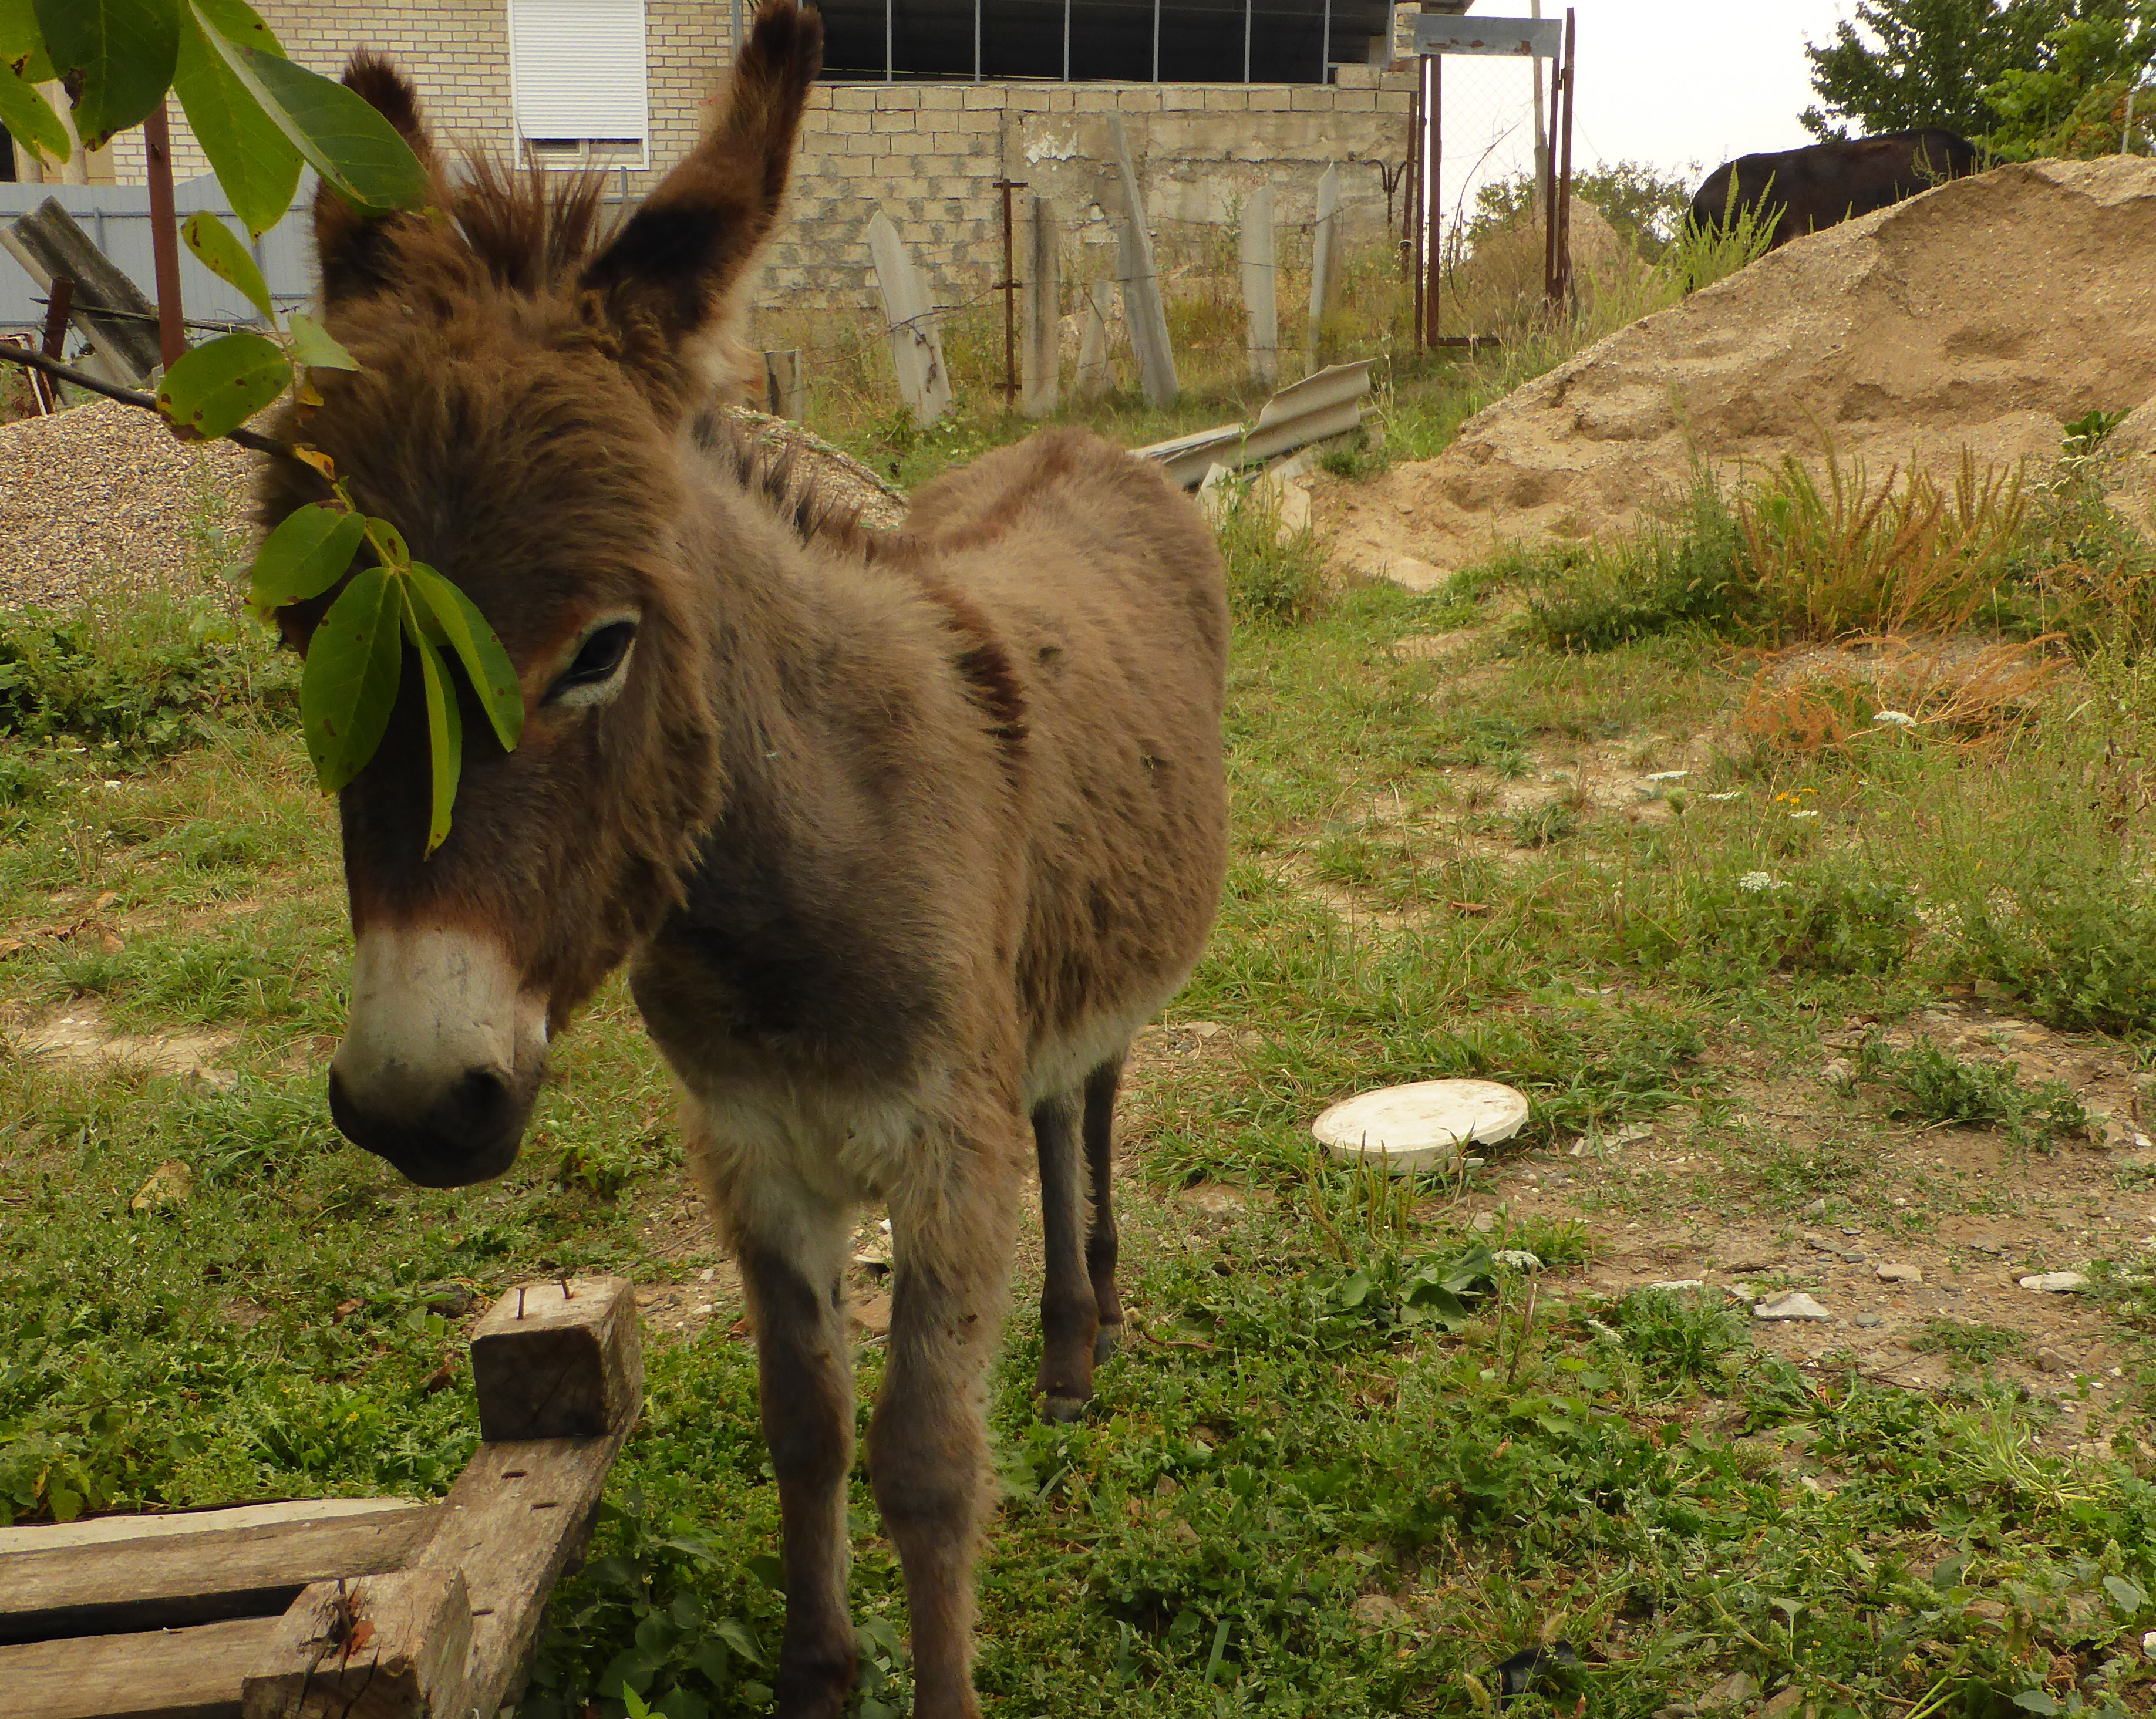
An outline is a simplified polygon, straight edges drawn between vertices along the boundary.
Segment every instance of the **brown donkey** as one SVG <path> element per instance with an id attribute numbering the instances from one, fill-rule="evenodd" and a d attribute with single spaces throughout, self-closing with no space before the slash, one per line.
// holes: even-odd
<path id="1" fill-rule="evenodd" d="M 1152 471 L 1083 433 L 1048 432 L 927 486 L 891 536 L 826 518 L 701 405 L 756 250 L 773 225 L 821 42 L 817 15 L 773 0 L 762 7 L 712 131 L 613 237 L 601 238 L 588 186 L 554 193 L 483 164 L 453 185 L 438 165 L 410 88 L 380 61 L 356 57 L 346 79 L 399 126 L 436 178 L 432 210 L 372 222 L 325 198 L 315 212 L 326 316 L 363 367 L 316 377 L 325 399 L 295 430 L 329 452 L 357 498 L 463 587 L 503 638 L 525 690 L 522 744 L 503 754 L 466 690 L 465 757 L 450 835 L 429 860 L 425 724 L 413 673 L 377 757 L 341 796 L 354 956 L 350 1023 L 329 1076 L 331 1113 L 348 1137 L 426 1185 L 468 1184 L 514 1161 L 554 1030 L 624 961 L 644 1020 L 684 1085 L 693 1165 L 742 1271 L 758 1343 L 762 1421 L 782 1501 L 787 1602 L 778 1711 L 836 1716 L 853 1674 L 844 1498 L 855 1422 L 841 1280 L 858 1203 L 888 1202 L 896 1260 L 887 1368 L 868 1440 L 874 1493 L 905 1569 L 922 1719 L 970 1714 L 971 1562 L 983 1506 L 983 1374 L 998 1339 L 1030 1138 L 1042 1183 L 1047 1267 L 1040 1388 L 1051 1417 L 1076 1415 L 1119 1329 L 1109 1151 L 1118 1073 L 1129 1039 L 1188 974 L 1214 915 L 1224 859 L 1220 720 L 1227 623 L 1218 553 L 1194 508 Z M 262 480 L 266 524 L 322 494 L 305 468 L 278 461 Z M 326 598 L 284 613 L 288 638 L 303 649 Z"/>

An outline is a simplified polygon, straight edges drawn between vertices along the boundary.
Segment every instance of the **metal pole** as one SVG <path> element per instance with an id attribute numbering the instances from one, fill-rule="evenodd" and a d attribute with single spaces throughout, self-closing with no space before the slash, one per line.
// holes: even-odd
<path id="1" fill-rule="evenodd" d="M 894 80 L 895 58 L 894 54 L 894 10 L 895 0 L 885 0 L 886 60 L 886 80 L 887 84 Z"/>
<path id="2" fill-rule="evenodd" d="M 974 81 L 982 82 L 982 0 L 974 0 L 973 13 L 974 28 Z"/>
<path id="3" fill-rule="evenodd" d="M 1420 146 L 1420 115 L 1423 80 L 1421 58 L 1417 56 L 1415 85 L 1410 94 L 1409 135 L 1409 153 L 1404 171 L 1402 202 L 1402 236 L 1400 243 L 1400 261 L 1412 284 L 1416 276 L 1412 259 L 1419 253 L 1411 249 L 1410 227 L 1419 232 L 1419 203 L 1420 176 L 1418 171 Z"/>
<path id="4" fill-rule="evenodd" d="M 1071 0 L 1065 0 L 1064 9 L 1062 69 L 1062 80 L 1067 84 L 1070 77 Z"/>
<path id="5" fill-rule="evenodd" d="M 166 105 L 162 99 L 143 122 L 151 213 L 154 280 L 157 290 L 161 361 L 168 370 L 187 350 L 182 305 L 174 193 Z"/>
<path id="6" fill-rule="evenodd" d="M 1550 155 L 1539 67 L 1531 59 L 1534 100 L 1534 151 L 1536 181 L 1535 190 L 1537 200 L 1547 202 L 1550 177 Z M 1542 16 L 1542 0 L 1532 0 L 1531 17 L 1538 22 Z"/>
<path id="7" fill-rule="evenodd" d="M 1332 10 L 1332 0 L 1325 0 L 1321 33 L 1320 75 L 1317 81 L 1322 85 L 1330 85 L 1330 26 Z"/>
<path id="8" fill-rule="evenodd" d="M 1554 306 L 1558 297 L 1558 226 L 1557 188 L 1554 175 L 1544 172 L 1538 182 L 1544 237 L 1544 293 L 1546 306 Z M 1554 123 L 1560 110 L 1563 71 L 1561 54 L 1553 55 L 1550 89 L 1550 118 Z M 1537 91 L 1541 88 L 1538 66 L 1536 78 Z"/>
<path id="9" fill-rule="evenodd" d="M 1560 173 L 1561 184 L 1558 217 L 1559 253 L 1558 257 L 1560 295 L 1568 300 L 1571 268 L 1569 252 L 1569 218 L 1571 198 L 1573 126 L 1576 98 L 1576 11 L 1568 6 L 1566 12 L 1564 79 L 1564 100 Z"/>
<path id="10" fill-rule="evenodd" d="M 1005 298 L 1006 321 L 1006 376 L 1004 387 L 1009 407 L 1014 410 L 1019 389 L 1015 352 L 1015 293 L 1021 283 L 1015 278 L 1012 194 L 1014 189 L 1026 188 L 1027 182 L 1012 182 L 1006 177 L 992 182 L 993 187 L 1001 192 L 1004 267 L 1004 280 L 998 285 Z"/>
<path id="11" fill-rule="evenodd" d="M 1245 19 L 1243 68 L 1243 80 L 1245 85 L 1250 83 L 1253 0 L 1245 0 Z M 2131 117 L 2131 96 L 2128 104 L 2128 123 L 2130 127 Z"/>
<path id="12" fill-rule="evenodd" d="M 1152 81 L 1157 85 L 1159 81 L 1160 7 L 1161 0 L 1153 0 L 1152 13 Z"/>
<path id="13" fill-rule="evenodd" d="M 1424 299 L 1426 345 L 1435 345 L 1440 338 L 1440 320 L 1439 303 L 1443 244 L 1441 189 L 1441 56 L 1430 56 L 1430 95 L 1424 108 L 1429 149 L 1428 172 L 1430 231 L 1425 245 Z"/>

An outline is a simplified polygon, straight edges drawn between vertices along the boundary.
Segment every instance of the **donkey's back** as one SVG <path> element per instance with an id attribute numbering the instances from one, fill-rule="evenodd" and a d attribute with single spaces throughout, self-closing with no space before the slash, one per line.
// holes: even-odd
<path id="1" fill-rule="evenodd" d="M 1212 922 L 1224 865 L 1225 814 L 1220 728 L 1229 626 L 1219 552 L 1195 507 L 1156 470 L 1091 434 L 1070 428 L 1045 432 L 941 477 L 917 493 L 905 525 L 930 553 L 931 577 L 977 609 L 1009 665 L 1021 721 L 1028 846 L 1027 927 L 1016 976 L 1029 1035 L 1028 1103 L 1069 1090 L 1111 1057 L 1188 976 Z"/>

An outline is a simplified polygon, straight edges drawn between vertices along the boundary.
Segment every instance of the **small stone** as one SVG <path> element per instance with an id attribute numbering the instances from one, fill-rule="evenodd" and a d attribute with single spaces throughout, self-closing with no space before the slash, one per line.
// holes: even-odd
<path id="1" fill-rule="evenodd" d="M 423 1285 L 420 1293 L 428 1311 L 446 1319 L 460 1317 L 472 1306 L 475 1299 L 475 1293 L 468 1285 L 453 1281 L 444 1281 Z"/>
<path id="2" fill-rule="evenodd" d="M 1773 1321 L 1801 1320 L 1829 1321 L 1834 1316 L 1807 1293 L 1799 1291 L 1790 1291 L 1768 1300 L 1763 1301 L 1754 1305 L 1753 1311 L 1754 1318 Z"/>
<path id="3" fill-rule="evenodd" d="M 2156 1659 L 2156 1630 L 2143 1634 L 2140 1643 L 2144 1657 Z"/>
<path id="4" fill-rule="evenodd" d="M 1360 1596 L 1352 1607 L 1352 1613 L 1358 1627 L 1366 1631 L 1373 1632 L 1397 1629 L 1404 1627 L 1408 1621 L 1407 1614 L 1397 1603 L 1387 1596 L 1372 1593 Z"/>
<path id="5" fill-rule="evenodd" d="M 1795 1710 L 1803 1700 L 1803 1691 L 1796 1686 L 1792 1686 L 1781 1691 L 1765 1703 L 1761 1711 L 1761 1719 L 1781 1719 Z"/>
<path id="6" fill-rule="evenodd" d="M 1879 1280 L 1889 1283 L 1920 1284 L 1924 1280 L 1920 1268 L 1904 1263 L 1884 1263 L 1876 1267 L 1876 1275 Z"/>
<path id="7" fill-rule="evenodd" d="M 2019 1283 L 2023 1289 L 2044 1292 L 2066 1293 L 2077 1291 L 2088 1287 L 2090 1280 L 2083 1273 L 2071 1271 L 2053 1271 L 2020 1277 Z"/>
<path id="8" fill-rule="evenodd" d="M 1845 1087 L 1854 1083 L 1855 1075 L 1853 1067 L 1845 1059 L 1837 1058 L 1830 1061 L 1821 1068 L 1819 1077 L 1821 1084 L 1832 1087 Z"/>
<path id="9" fill-rule="evenodd" d="M 1803 1208 L 1803 1212 L 1805 1216 L 1818 1217 L 1824 1216 L 1827 1209 L 1828 1201 L 1823 1197 L 1813 1200 Z"/>
<path id="10" fill-rule="evenodd" d="M 1679 1702 L 1655 1710 L 1651 1719 L 1694 1719 L 1697 1711 L 1692 1704 Z"/>
<path id="11" fill-rule="evenodd" d="M 1481 1212 L 1475 1214 L 1471 1222 L 1471 1228 L 1477 1234 L 1486 1234 L 1495 1229 L 1496 1222 L 1495 1213 Z"/>
<path id="12" fill-rule="evenodd" d="M 184 1203 L 192 1194 L 192 1173 L 184 1162 L 170 1158 L 160 1163 L 131 1200 L 131 1209 L 136 1212 Z"/>
<path id="13" fill-rule="evenodd" d="M 1747 1673 L 1739 1671 L 1732 1673 L 1710 1687 L 1702 1696 L 1699 1704 L 1702 1712 L 1719 1708 L 1731 1710 L 1740 1708 L 1758 1693 L 1758 1685 Z"/>
<path id="14" fill-rule="evenodd" d="M 1881 1316 L 1873 1313 L 1866 1312 L 1856 1315 L 1854 1321 L 1855 1325 L 1861 1328 L 1871 1329 L 1881 1326 L 1885 1322 Z"/>

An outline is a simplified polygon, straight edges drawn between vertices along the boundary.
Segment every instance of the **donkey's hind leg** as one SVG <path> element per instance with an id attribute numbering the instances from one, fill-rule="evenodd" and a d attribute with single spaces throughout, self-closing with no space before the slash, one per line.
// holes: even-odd
<path id="1" fill-rule="evenodd" d="M 717 1166 L 706 1156 L 695 1167 L 740 1266 L 757 1344 L 761 1423 L 780 1501 L 786 1607 L 776 1683 L 776 1712 L 784 1719 L 839 1719 L 855 1671 L 857 1654 L 844 1593 L 849 1562 L 844 1488 L 853 1450 L 854 1395 L 840 1284 L 852 1209 L 815 1192 L 784 1169 Z"/>
<path id="2" fill-rule="evenodd" d="M 1086 1246 L 1086 1264 L 1096 1314 L 1094 1359 L 1103 1362 L 1114 1350 L 1123 1332 L 1123 1313 L 1116 1279 L 1119 1243 L 1112 1208 L 1112 1152 L 1114 1113 L 1126 1049 L 1089 1075 L 1084 1088 L 1084 1143 L 1091 1199 L 1091 1224 Z"/>
<path id="3" fill-rule="evenodd" d="M 1075 1091 L 1049 1099 L 1035 1107 L 1032 1117 L 1040 1180 L 1045 1271 L 1041 1304 L 1042 1354 L 1035 1387 L 1042 1399 L 1042 1418 L 1051 1423 L 1075 1421 L 1090 1398 L 1097 1317 L 1095 1293 L 1088 1279 L 1082 1225 L 1085 1194 L 1079 1137 L 1080 1095 Z"/>

